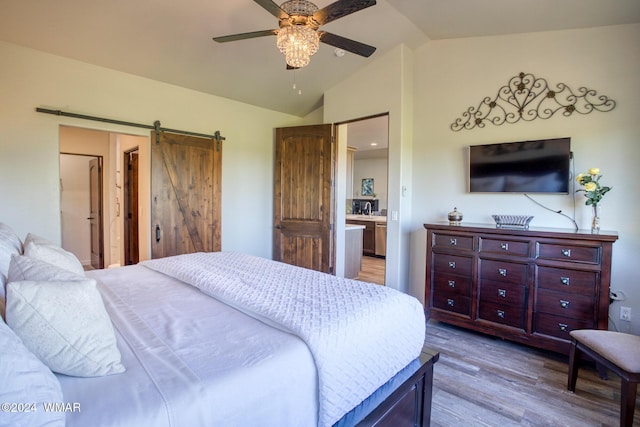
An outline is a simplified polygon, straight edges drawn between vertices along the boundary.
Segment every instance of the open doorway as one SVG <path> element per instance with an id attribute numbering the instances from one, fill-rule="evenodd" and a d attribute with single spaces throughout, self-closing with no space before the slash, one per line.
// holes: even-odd
<path id="1" fill-rule="evenodd" d="M 386 265 L 387 218 L 388 196 L 388 159 L 389 131 L 388 114 L 378 116 L 366 118 L 339 124 L 338 135 L 346 139 L 347 157 L 345 191 L 346 195 L 345 208 L 346 224 L 363 226 L 362 233 L 362 256 L 357 279 L 379 284 L 385 284 Z M 345 271 L 349 271 L 347 262 L 345 262 Z M 348 233 L 350 227 L 345 227 Z"/>
<path id="2" fill-rule="evenodd" d="M 150 249 L 149 231 L 150 181 L 150 137 L 133 135 L 68 126 L 60 126 L 60 165 L 62 213 L 62 247 L 76 255 L 87 269 L 119 266 L 128 263 L 134 264 L 149 257 Z M 100 159 L 100 179 L 93 179 L 88 173 L 90 159 Z M 95 187 L 92 198 L 88 190 L 72 193 L 71 189 L 78 185 L 89 187 L 92 181 Z M 91 262 L 91 246 L 95 253 L 102 252 L 101 263 Z M 91 243 L 91 228 L 101 231 L 101 240 L 95 240 Z M 63 200 L 69 197 L 74 198 L 74 212 L 66 211 L 68 204 Z M 87 211 L 92 202 L 102 204 L 92 213 Z M 95 220 L 93 228 L 86 224 Z M 70 181 L 66 181 L 66 177 L 77 177 Z"/>

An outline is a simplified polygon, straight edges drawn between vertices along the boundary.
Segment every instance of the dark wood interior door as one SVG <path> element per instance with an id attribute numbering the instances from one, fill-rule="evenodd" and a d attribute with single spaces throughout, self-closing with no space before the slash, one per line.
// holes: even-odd
<path id="1" fill-rule="evenodd" d="M 138 209 L 138 178 L 139 174 L 138 165 L 138 159 L 139 155 L 137 150 L 124 153 L 124 181 L 123 186 L 124 194 L 123 198 L 124 206 L 123 212 L 124 222 L 124 233 L 123 237 L 124 247 L 124 265 L 130 265 L 139 263 L 139 232 Z"/>
<path id="2" fill-rule="evenodd" d="M 90 222 L 90 237 L 91 259 L 91 264 L 93 268 L 98 269 L 104 268 L 104 255 L 102 205 L 102 157 L 93 158 L 89 163 L 90 203 L 90 214 L 88 219 Z"/>
<path id="3" fill-rule="evenodd" d="M 221 174 L 222 144 L 214 140 L 162 132 L 158 141 L 154 132 L 152 136 L 151 165 L 152 227 L 151 257 L 156 258 L 187 253 L 221 251 Z"/>
<path id="4" fill-rule="evenodd" d="M 333 273 L 333 233 L 332 229 L 333 215 L 333 175 L 334 153 L 332 141 L 332 125 L 315 125 L 276 129 L 275 171 L 274 184 L 274 241 L 273 256 L 275 260 L 323 272 Z"/>

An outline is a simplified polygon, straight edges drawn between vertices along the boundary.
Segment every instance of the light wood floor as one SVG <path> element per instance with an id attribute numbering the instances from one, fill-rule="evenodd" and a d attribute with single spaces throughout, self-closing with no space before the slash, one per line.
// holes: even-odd
<path id="1" fill-rule="evenodd" d="M 439 350 L 440 358 L 434 367 L 434 387 L 432 417 L 432 427 L 447 426 L 483 427 L 528 426 L 562 427 L 619 426 L 619 411 L 620 379 L 611 372 L 608 380 L 601 380 L 592 365 L 586 363 L 580 368 L 575 395 L 567 390 L 568 356 L 535 349 L 430 320 L 427 326 L 426 346 Z M 640 426 L 640 395 L 635 410 L 634 426 Z"/>
<path id="2" fill-rule="evenodd" d="M 358 280 L 385 285 L 385 259 L 381 258 L 374 257 L 368 256 L 363 256 L 362 263 L 362 268 L 357 278 Z"/>

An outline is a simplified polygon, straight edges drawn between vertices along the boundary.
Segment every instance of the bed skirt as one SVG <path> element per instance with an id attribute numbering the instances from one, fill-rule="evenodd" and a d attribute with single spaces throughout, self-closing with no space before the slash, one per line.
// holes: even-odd
<path id="1" fill-rule="evenodd" d="M 439 358 L 439 353 L 431 349 L 424 347 L 419 357 L 411 363 L 336 423 L 332 427 L 365 427 L 370 426 L 385 427 L 428 427 L 430 423 L 432 396 L 433 374 L 433 367 Z"/>

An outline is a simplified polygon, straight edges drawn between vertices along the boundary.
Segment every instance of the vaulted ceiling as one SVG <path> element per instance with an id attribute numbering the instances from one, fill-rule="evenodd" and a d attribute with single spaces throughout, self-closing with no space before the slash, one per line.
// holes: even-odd
<path id="1" fill-rule="evenodd" d="M 323 92 L 401 42 L 413 49 L 430 40 L 592 27 L 640 22 L 640 0 L 378 0 L 376 5 L 329 23 L 321 29 L 377 47 L 377 51 L 369 59 L 348 53 L 340 58 L 333 47 L 323 43 L 308 67 L 296 71 L 286 70 L 284 58 L 276 47 L 275 37 L 271 36 L 220 44 L 211 40 L 215 36 L 278 28 L 277 19 L 252 0 L 116 0 L 102 1 L 68 0 L 43 1 L 29 0 L 0 0 L 0 40 L 93 64 L 282 112 L 303 116 L 322 105 Z M 318 0 L 314 3 L 321 9 L 333 0 Z"/>

